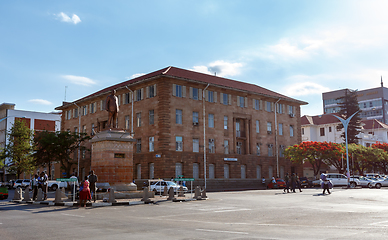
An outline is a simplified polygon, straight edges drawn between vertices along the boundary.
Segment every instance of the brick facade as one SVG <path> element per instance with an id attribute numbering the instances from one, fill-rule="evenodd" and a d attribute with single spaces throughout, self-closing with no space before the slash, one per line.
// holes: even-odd
<path id="1" fill-rule="evenodd" d="M 263 177 L 268 178 L 276 175 L 277 169 L 277 162 L 275 141 L 277 145 L 286 147 L 301 142 L 300 121 L 300 106 L 305 103 L 253 85 L 175 68 L 168 68 L 110 87 L 72 103 L 64 103 L 59 109 L 63 111 L 62 118 L 62 129 L 72 131 L 79 126 L 78 117 L 74 117 L 75 103 L 83 109 L 87 106 L 87 114 L 81 117 L 81 130 L 86 129 L 86 133 L 91 133 L 92 124 L 97 131 L 103 130 L 108 117 L 107 113 L 101 105 L 112 89 L 116 89 L 120 102 L 120 111 L 118 117 L 118 126 L 130 132 L 132 103 L 127 101 L 125 94 L 131 93 L 126 86 L 134 92 L 133 112 L 134 118 L 134 139 L 141 143 L 141 150 L 138 143 L 134 141 L 133 175 L 135 179 L 162 178 L 168 179 L 174 177 L 180 173 L 186 177 L 204 178 L 204 132 L 203 111 L 205 107 L 207 178 L 212 177 L 219 179 L 225 178 L 224 173 L 229 168 L 229 179 L 255 179 Z M 279 175 L 293 171 L 301 172 L 302 167 L 292 166 L 290 162 L 279 156 Z M 277 141 L 275 138 L 275 101 L 282 110 L 277 115 L 277 123 L 282 124 L 282 130 L 277 129 Z M 90 170 L 90 154 L 81 159 L 81 168 Z M 150 153 L 149 139 L 153 136 L 153 143 L 154 149 Z M 268 147 L 272 145 L 273 156 L 268 156 Z M 182 139 L 182 149 L 176 144 L 176 139 Z M 209 141 L 214 142 L 214 147 L 209 151 Z M 259 120 L 259 131 L 256 130 L 256 120 Z M 257 155 L 257 147 L 260 143 L 260 155 Z M 229 141 L 226 155 L 225 141 Z M 293 136 L 290 136 L 290 125 L 293 129 Z M 271 124 L 271 132 L 267 128 L 267 123 Z M 96 108 L 95 112 L 91 114 L 91 108 Z M 150 119 L 153 110 L 153 124 Z M 227 124 L 223 125 L 225 116 Z M 141 120 L 136 119 L 141 115 Z"/>

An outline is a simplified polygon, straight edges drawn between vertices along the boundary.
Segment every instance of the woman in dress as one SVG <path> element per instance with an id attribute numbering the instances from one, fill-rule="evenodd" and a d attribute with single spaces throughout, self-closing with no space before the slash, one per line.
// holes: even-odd
<path id="1" fill-rule="evenodd" d="M 89 186 L 90 184 L 87 178 L 87 176 L 85 176 L 84 182 L 83 180 L 81 184 L 82 186 L 82 191 L 81 189 L 79 193 L 80 205 L 83 207 L 85 207 L 86 203 L 87 200 L 91 200 L 91 195 Z"/>

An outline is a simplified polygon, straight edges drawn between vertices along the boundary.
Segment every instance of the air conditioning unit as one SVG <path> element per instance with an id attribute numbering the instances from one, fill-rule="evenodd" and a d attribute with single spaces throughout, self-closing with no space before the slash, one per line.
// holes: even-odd
<path id="1" fill-rule="evenodd" d="M 200 124 L 197 122 L 193 122 L 193 126 L 198 126 Z"/>
<path id="2" fill-rule="evenodd" d="M 267 131 L 267 134 L 270 135 L 272 134 L 272 131 Z"/>
<path id="3" fill-rule="evenodd" d="M 294 113 L 290 113 L 289 116 L 293 118 L 295 116 Z"/>

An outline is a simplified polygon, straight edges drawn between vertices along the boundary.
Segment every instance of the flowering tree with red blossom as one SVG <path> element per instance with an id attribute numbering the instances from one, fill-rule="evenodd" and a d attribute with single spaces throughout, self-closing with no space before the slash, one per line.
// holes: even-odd
<path id="1" fill-rule="evenodd" d="M 373 164 L 375 168 L 374 171 L 378 170 L 379 169 L 383 171 L 385 173 L 383 174 L 388 174 L 388 144 L 386 143 L 375 142 L 377 143 L 373 144 L 372 144 L 371 148 L 374 149 L 377 160 Z"/>
<path id="2" fill-rule="evenodd" d="M 284 154 L 286 158 L 295 163 L 303 164 L 306 160 L 312 165 L 315 177 L 317 176 L 320 170 L 323 163 L 334 166 L 340 170 L 342 166 L 341 165 L 341 157 L 344 152 L 345 154 L 345 148 L 341 144 L 326 142 L 307 141 L 299 144 L 296 144 L 285 149 Z"/>

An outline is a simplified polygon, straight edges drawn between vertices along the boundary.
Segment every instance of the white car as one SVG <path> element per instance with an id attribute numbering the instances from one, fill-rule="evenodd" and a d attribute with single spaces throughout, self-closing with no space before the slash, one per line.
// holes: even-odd
<path id="1" fill-rule="evenodd" d="M 336 186 L 346 186 L 348 185 L 348 181 L 347 177 L 343 174 L 335 173 L 328 173 L 327 175 L 327 179 L 331 181 L 333 185 L 333 187 Z M 360 181 L 358 179 L 350 177 L 350 186 L 353 188 L 361 185 Z"/>
<path id="2" fill-rule="evenodd" d="M 354 178 L 357 178 L 359 180 L 362 187 L 367 187 L 371 188 L 373 186 L 373 182 L 375 182 L 375 181 L 369 178 L 362 176 L 354 176 Z"/>
<path id="3" fill-rule="evenodd" d="M 156 193 L 163 193 L 164 191 L 164 187 L 167 186 L 167 191 L 171 188 L 173 188 L 175 194 L 176 193 L 178 192 L 181 185 L 179 185 L 172 181 L 166 181 L 163 180 L 155 182 L 150 185 L 150 191 L 154 191 Z M 188 188 L 184 186 L 181 187 L 183 187 L 183 191 L 186 192 L 188 191 Z"/>

